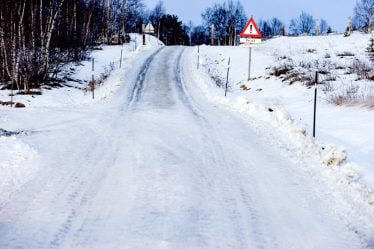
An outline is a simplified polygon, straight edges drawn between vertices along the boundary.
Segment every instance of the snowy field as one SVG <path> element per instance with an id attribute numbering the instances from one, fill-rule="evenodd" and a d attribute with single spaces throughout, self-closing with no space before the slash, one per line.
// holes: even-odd
<path id="1" fill-rule="evenodd" d="M 0 248 L 61 248 L 65 249 L 164 248 L 285 248 L 374 248 L 374 142 L 374 111 L 366 104 L 337 105 L 331 102 L 332 94 L 339 94 L 339 84 L 362 84 L 370 88 L 371 81 L 363 79 L 356 81 L 355 73 L 344 74 L 357 57 L 364 62 L 368 36 L 357 34 L 347 39 L 340 36 L 318 37 L 280 38 L 266 41 L 253 51 L 253 80 L 247 81 L 248 48 L 200 46 L 200 66 L 197 70 L 197 47 L 165 47 L 152 37 L 149 45 L 136 47 L 134 42 L 126 46 L 109 46 L 91 53 L 97 63 L 95 75 L 109 74 L 97 90 L 95 101 L 85 89 L 91 77 L 91 65 L 89 61 L 80 66 L 72 66 L 70 87 L 48 90 L 44 89 L 41 96 L 16 96 L 15 101 L 27 104 L 25 109 L 12 109 L 0 105 Z M 324 84 L 319 84 L 317 139 L 310 137 L 313 109 L 313 88 L 307 88 L 306 83 L 283 81 L 289 75 L 271 76 L 274 67 L 288 66 L 306 78 L 314 69 L 323 70 L 313 62 L 322 57 L 331 61 L 329 70 L 337 80 L 329 82 L 329 92 Z M 231 57 L 230 88 L 227 98 L 217 84 L 225 84 L 228 57 Z M 121 70 L 118 65 L 121 48 L 124 56 Z M 0 100 L 6 100 L 9 93 L 0 91 Z M 354 56 L 339 56 L 352 49 Z M 362 95 L 367 87 L 356 92 Z"/>

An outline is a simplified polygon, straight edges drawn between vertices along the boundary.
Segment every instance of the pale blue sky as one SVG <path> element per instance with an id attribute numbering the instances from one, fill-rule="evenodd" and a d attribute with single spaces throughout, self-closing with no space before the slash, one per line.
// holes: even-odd
<path id="1" fill-rule="evenodd" d="M 352 15 L 356 0 L 252 0 L 241 0 L 242 3 L 248 16 L 254 15 L 255 20 L 277 16 L 288 25 L 290 19 L 300 14 L 303 10 L 311 14 L 317 18 L 325 18 L 334 30 L 343 31 L 347 25 L 348 17 Z M 224 0 L 163 0 L 168 12 L 178 15 L 184 22 L 191 20 L 196 25 L 201 23 L 201 13 L 206 8 L 217 2 L 224 2 Z M 148 8 L 153 8 L 154 6 L 159 0 L 144 0 Z"/>

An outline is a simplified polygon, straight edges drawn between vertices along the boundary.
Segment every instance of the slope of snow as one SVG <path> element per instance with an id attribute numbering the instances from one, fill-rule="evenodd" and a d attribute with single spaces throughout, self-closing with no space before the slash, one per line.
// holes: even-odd
<path id="1" fill-rule="evenodd" d="M 9 199 L 16 189 L 20 187 L 35 176 L 35 174 L 39 168 L 39 163 L 37 159 L 37 152 L 28 145 L 21 141 L 15 137 L 0 137 L 0 194 L 0 209 L 5 202 Z"/>

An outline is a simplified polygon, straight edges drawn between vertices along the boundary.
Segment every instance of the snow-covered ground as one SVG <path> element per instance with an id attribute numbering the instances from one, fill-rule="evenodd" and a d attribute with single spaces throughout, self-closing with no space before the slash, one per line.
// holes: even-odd
<path id="1" fill-rule="evenodd" d="M 16 95 L 13 101 L 24 103 L 27 107 L 24 109 L 16 109 L 1 105 L 0 106 L 0 207 L 8 200 L 11 195 L 16 193 L 18 189 L 36 175 L 40 167 L 40 161 L 38 161 L 38 152 L 32 147 L 24 141 L 29 136 L 49 128 L 39 126 L 39 120 L 34 117 L 33 113 L 44 113 L 45 117 L 51 118 L 51 123 L 59 123 L 59 115 L 52 119 L 52 113 L 61 113 L 65 110 L 74 110 L 74 108 L 85 106 L 90 106 L 94 103 L 99 104 L 104 102 L 118 90 L 125 80 L 127 70 L 131 69 L 133 63 L 140 56 L 148 55 L 147 54 L 163 44 L 152 36 L 147 36 L 147 46 L 141 46 L 142 36 L 132 34 L 130 43 L 123 46 L 104 46 L 99 50 L 94 50 L 90 55 L 90 61 L 84 61 L 79 65 L 66 65 L 64 73 L 69 73 L 69 78 L 74 79 L 65 83 L 67 86 L 60 88 L 42 89 L 42 95 L 29 96 L 27 95 Z M 86 88 L 88 83 L 92 77 L 91 57 L 95 59 L 95 69 L 94 74 L 96 79 L 100 78 L 104 74 L 108 74 L 107 80 L 95 90 L 95 98 L 93 101 L 91 92 L 87 92 Z M 10 91 L 0 91 L 0 101 L 10 101 Z M 123 50 L 123 60 L 121 70 L 119 67 L 121 50 Z"/>
<path id="2" fill-rule="evenodd" d="M 155 38 L 149 47 L 139 47 L 134 53 L 128 48 L 122 69 L 117 66 L 98 91 L 95 102 L 80 89 L 58 89 L 47 91 L 42 96 L 17 100 L 28 104 L 25 109 L 0 108 L 0 128 L 20 134 L 7 137 L 0 137 L 0 157 L 7 159 L 0 166 L 12 171 L 0 176 L 10 183 L 0 185 L 0 202 L 0 248 L 61 248 L 65 249 L 170 248 L 374 248 L 374 215 L 370 189 L 370 170 L 360 171 L 361 161 L 353 161 L 348 147 L 348 162 L 344 162 L 346 151 L 338 146 L 346 144 L 329 145 L 330 137 L 322 136 L 323 128 L 319 122 L 317 142 L 305 133 L 310 130 L 307 111 L 311 107 L 311 90 L 296 84 L 290 87 L 282 85 L 279 79 L 272 78 L 265 80 L 265 68 L 275 61 L 273 54 L 263 47 L 254 50 L 254 59 L 262 62 L 254 67 L 254 76 L 264 76 L 252 83 L 244 82 L 247 50 L 242 48 L 201 48 L 203 66 L 196 70 L 196 48 L 162 47 Z M 232 56 L 233 67 L 231 81 L 235 83 L 227 99 L 223 97 L 223 91 L 215 86 L 208 73 L 223 78 L 226 55 Z M 109 47 L 94 54 L 99 62 L 102 57 L 101 71 L 119 56 L 121 47 Z M 89 63 L 74 76 L 89 81 L 91 76 Z M 320 100 L 319 107 L 328 110 L 343 110 Z M 300 108 L 301 118 L 292 108 L 286 113 L 292 99 Z M 239 90 L 241 83 L 253 88 L 248 91 Z M 282 90 L 284 99 L 273 91 Z M 62 102 L 50 101 L 58 95 Z M 69 103 L 70 96 L 75 99 Z"/>
<path id="3" fill-rule="evenodd" d="M 296 124 L 300 124 L 308 134 L 312 134 L 313 116 L 314 87 L 307 87 L 302 83 L 296 82 L 291 85 L 286 81 L 271 75 L 271 68 L 286 62 L 281 60 L 291 60 L 297 65 L 299 60 L 305 63 L 315 64 L 316 59 L 322 65 L 327 59 L 330 64 L 337 65 L 345 69 L 327 68 L 338 80 L 318 85 L 318 100 L 316 140 L 318 144 L 333 144 L 344 147 L 348 155 L 347 163 L 355 172 L 354 180 L 367 187 L 367 191 L 374 191 L 374 110 L 366 106 L 356 105 L 347 105 L 337 106 L 330 102 L 331 95 L 338 94 L 341 88 L 345 88 L 349 85 L 358 87 L 362 91 L 369 95 L 374 93 L 369 91 L 374 88 L 374 82 L 363 80 L 356 81 L 357 75 L 344 73 L 357 58 L 368 61 L 366 50 L 370 36 L 357 33 L 345 39 L 342 35 L 336 35 L 320 37 L 281 37 L 266 41 L 257 48 L 253 49 L 252 68 L 252 80 L 248 83 L 248 48 L 238 47 L 210 47 L 206 46 L 200 48 L 202 59 L 203 70 L 215 78 L 220 77 L 225 83 L 228 58 L 231 57 L 230 80 L 230 89 L 228 98 L 231 102 L 242 101 L 248 101 L 259 108 L 263 108 L 264 112 L 260 118 L 267 119 L 277 115 L 269 113 L 268 108 L 276 110 L 287 117 L 280 117 L 287 120 L 289 114 Z M 288 133 L 283 121 L 272 124 Z M 350 52 L 355 55 L 348 58 L 337 56 L 344 52 Z M 223 89 L 217 93 L 218 97 L 223 95 Z M 330 90 L 326 92 L 326 84 L 329 85 Z M 330 54 L 331 58 L 325 58 L 326 53 Z M 320 80 L 324 80 L 325 75 L 320 75 Z M 295 140 L 290 133 L 290 140 Z M 313 68 L 309 71 L 314 73 Z"/>
<path id="4" fill-rule="evenodd" d="M 303 157 L 304 169 L 331 186 L 324 191 L 332 193 L 347 204 L 345 218 L 352 222 L 362 214 L 362 222 L 369 224 L 369 231 L 374 234 L 372 219 L 374 212 L 374 110 L 363 103 L 350 103 L 337 106 L 331 101 L 331 97 L 350 87 L 358 88 L 357 95 L 373 96 L 374 82 L 363 79 L 357 80 L 358 76 L 353 73 L 346 72 L 357 59 L 370 64 L 366 51 L 370 36 L 356 33 L 347 38 L 340 35 L 317 37 L 281 37 L 266 41 L 257 48 L 252 50 L 252 60 L 251 81 L 248 81 L 248 59 L 249 49 L 242 47 L 216 47 L 204 46 L 200 47 L 200 69 L 195 74 L 195 81 L 200 82 L 198 86 L 213 103 L 239 113 L 263 135 L 269 135 L 271 143 L 282 150 L 288 151 L 289 156 L 298 160 Z M 272 68 L 287 63 L 283 60 L 293 63 L 295 69 L 314 76 L 316 68 L 321 71 L 322 65 L 335 65 L 325 69 L 335 77 L 337 81 L 324 81 L 328 75 L 319 75 L 323 84 L 318 85 L 318 99 L 316 139 L 312 139 L 314 88 L 306 86 L 308 82 L 291 82 L 271 75 Z M 224 98 L 224 87 L 218 88 L 215 84 L 225 84 L 229 57 L 231 61 L 229 82 L 230 88 L 228 96 Z M 188 60 L 193 61 L 191 69 L 196 71 L 197 47 Z M 349 206 L 353 202 L 357 210 L 352 211 Z M 354 56 L 339 56 L 350 51 Z M 311 68 L 302 67 L 308 63 L 312 64 Z M 263 128 L 269 125 L 271 130 Z"/>

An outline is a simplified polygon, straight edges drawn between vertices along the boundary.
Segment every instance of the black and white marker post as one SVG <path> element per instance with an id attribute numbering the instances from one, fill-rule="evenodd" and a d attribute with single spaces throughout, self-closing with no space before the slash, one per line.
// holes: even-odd
<path id="1" fill-rule="evenodd" d="M 227 77 L 225 89 L 225 98 L 227 95 L 229 81 L 229 77 L 230 67 L 231 58 L 229 58 L 228 62 Z"/>
<path id="2" fill-rule="evenodd" d="M 318 76 L 318 72 L 316 72 L 315 77 L 315 86 L 314 103 L 314 110 L 313 127 L 313 137 L 317 136 L 316 135 L 316 119 L 317 103 L 317 92 Z"/>
<path id="3" fill-rule="evenodd" d="M 197 64 L 197 68 L 199 71 L 200 59 L 200 47 L 198 44 L 198 51 L 197 55 L 198 53 Z"/>
<path id="4" fill-rule="evenodd" d="M 146 45 L 146 41 L 145 30 L 145 24 L 142 24 L 142 31 L 143 45 L 144 47 Z"/>
<path id="5" fill-rule="evenodd" d="M 122 63 L 123 49 L 123 42 L 122 44 L 120 58 L 120 66 L 119 66 L 121 69 Z"/>
<path id="6" fill-rule="evenodd" d="M 92 79 L 91 83 L 92 91 L 92 97 L 94 100 L 95 96 L 95 92 L 94 94 L 95 89 L 95 85 L 94 74 L 94 64 L 95 60 L 96 59 L 92 58 Z"/>

